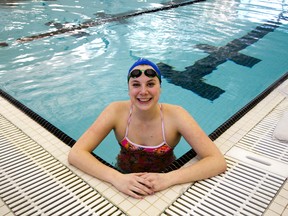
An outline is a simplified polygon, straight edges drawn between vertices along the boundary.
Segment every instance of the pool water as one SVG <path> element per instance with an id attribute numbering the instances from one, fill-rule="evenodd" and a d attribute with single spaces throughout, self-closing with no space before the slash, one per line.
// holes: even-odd
<path id="1" fill-rule="evenodd" d="M 105 106 L 114 101 L 129 99 L 126 79 L 127 71 L 131 64 L 140 57 L 148 58 L 158 64 L 163 74 L 161 102 L 182 105 L 195 118 L 208 135 L 288 71 L 287 51 L 288 47 L 288 1 L 232 1 L 228 0 L 188 1 L 147 1 L 149 0 L 107 2 L 103 1 L 73 1 L 69 0 L 45 1 L 10 1 L 0 3 L 1 30 L 0 37 L 0 88 L 9 94 L 57 127 L 75 140 L 90 126 Z M 94 152 L 109 163 L 114 164 L 119 147 L 112 132 Z M 177 158 L 186 153 L 190 148 L 183 138 L 175 150 Z"/>

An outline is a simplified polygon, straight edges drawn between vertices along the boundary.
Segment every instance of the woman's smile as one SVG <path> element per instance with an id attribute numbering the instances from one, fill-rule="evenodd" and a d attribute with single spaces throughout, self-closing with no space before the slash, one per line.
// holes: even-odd
<path id="1" fill-rule="evenodd" d="M 152 100 L 152 97 L 148 98 L 137 98 L 138 101 L 144 103 L 146 103 Z"/>

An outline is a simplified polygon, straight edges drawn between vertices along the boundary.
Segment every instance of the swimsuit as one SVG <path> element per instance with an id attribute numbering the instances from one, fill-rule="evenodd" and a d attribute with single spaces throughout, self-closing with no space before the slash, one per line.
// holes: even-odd
<path id="1" fill-rule="evenodd" d="M 175 156 L 173 150 L 167 143 L 165 137 L 164 127 L 164 123 L 162 111 L 162 107 L 160 104 L 160 112 L 161 116 L 162 130 L 163 142 L 156 146 L 145 146 L 134 143 L 128 139 L 128 135 L 129 127 L 131 120 L 132 111 L 132 107 L 131 107 L 126 129 L 125 135 L 123 139 L 119 144 L 121 148 L 119 155 L 117 157 L 117 167 L 125 173 L 140 172 L 160 172 L 162 171 L 175 160 Z"/>

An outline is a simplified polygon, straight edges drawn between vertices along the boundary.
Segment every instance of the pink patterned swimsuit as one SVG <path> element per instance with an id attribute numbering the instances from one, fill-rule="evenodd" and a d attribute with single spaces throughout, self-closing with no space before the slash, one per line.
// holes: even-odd
<path id="1" fill-rule="evenodd" d="M 164 125 L 162 110 L 162 106 L 160 105 L 162 129 L 163 142 L 156 146 L 145 146 L 134 143 L 130 141 L 128 137 L 129 125 L 131 121 L 132 107 L 131 107 L 127 125 L 124 139 L 120 143 L 121 150 L 117 158 L 117 167 L 125 173 L 144 172 L 160 172 L 162 171 L 175 160 L 175 156 L 173 150 L 167 143 L 165 138 Z"/>

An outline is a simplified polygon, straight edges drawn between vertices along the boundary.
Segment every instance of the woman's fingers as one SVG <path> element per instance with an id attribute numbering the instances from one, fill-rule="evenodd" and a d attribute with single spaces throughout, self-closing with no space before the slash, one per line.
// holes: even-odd
<path id="1" fill-rule="evenodd" d="M 136 182 L 132 185 L 136 188 L 133 189 L 137 191 L 134 191 L 143 195 L 148 195 L 153 194 L 153 190 L 151 188 L 151 184 L 148 180 L 144 179 L 143 178 L 138 176 L 136 179 Z"/>
<path id="2" fill-rule="evenodd" d="M 142 189 L 135 186 L 131 186 L 128 190 L 128 192 L 126 194 L 132 197 L 137 199 L 141 199 L 150 194 L 146 192 L 145 189 L 142 188 Z"/>
<path id="3" fill-rule="evenodd" d="M 133 173 L 131 174 L 124 174 L 123 177 L 116 181 L 115 187 L 119 190 L 128 195 L 134 198 L 140 199 L 143 198 L 143 197 L 154 193 L 154 192 L 151 188 L 151 183 L 147 180 L 143 178 L 141 174 L 137 173 Z"/>
<path id="4" fill-rule="evenodd" d="M 160 173 L 146 173 L 142 175 L 142 178 L 149 182 L 149 185 L 151 189 L 155 192 L 163 190 L 169 187 L 170 186 L 168 182 L 169 182 L 169 178 L 168 180 L 164 173 Z"/>
<path id="5" fill-rule="evenodd" d="M 143 176 L 141 176 L 140 178 L 139 176 L 138 182 L 143 185 L 150 189 L 151 189 L 153 185 L 151 181 L 148 180 L 150 179 L 143 178 Z"/>

